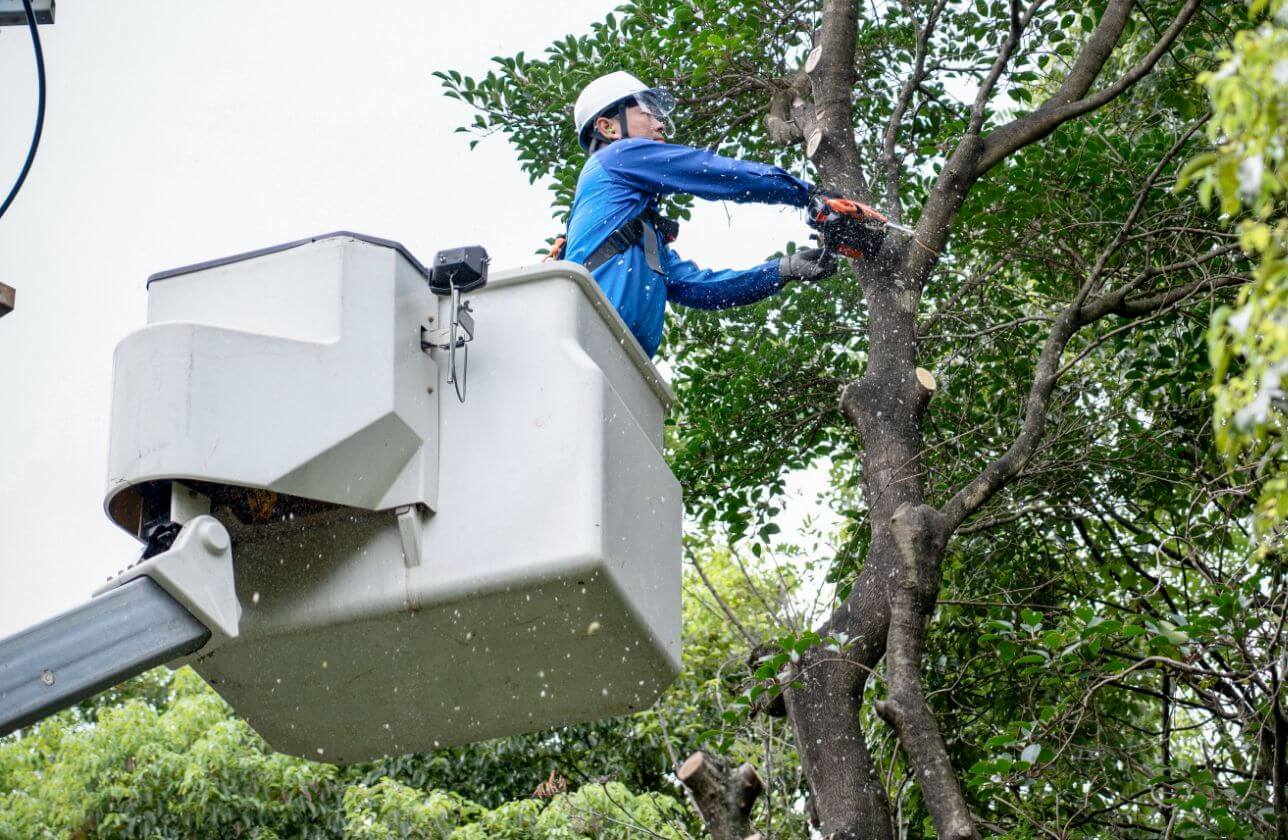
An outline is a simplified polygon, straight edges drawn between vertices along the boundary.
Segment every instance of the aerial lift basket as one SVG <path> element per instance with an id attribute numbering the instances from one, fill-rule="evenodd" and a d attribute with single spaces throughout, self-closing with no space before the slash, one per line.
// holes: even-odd
<path id="1" fill-rule="evenodd" d="M 116 351 L 106 509 L 113 521 L 146 543 L 145 558 L 109 582 L 91 604 L 125 588 L 158 587 L 196 619 L 200 636 L 166 642 L 171 665 L 191 664 L 276 750 L 337 764 L 424 750 L 647 708 L 679 671 L 681 492 L 662 455 L 663 421 L 674 396 L 597 286 L 581 266 L 559 261 L 478 278 L 487 268 L 475 252 L 461 255 L 466 272 L 436 278 L 399 244 L 343 231 L 154 275 L 148 282 L 148 326 L 124 338 Z M 468 356 L 468 393 L 452 380 L 449 359 L 462 347 Z M 0 642 L 0 695 L 7 679 L 4 650 Z"/>

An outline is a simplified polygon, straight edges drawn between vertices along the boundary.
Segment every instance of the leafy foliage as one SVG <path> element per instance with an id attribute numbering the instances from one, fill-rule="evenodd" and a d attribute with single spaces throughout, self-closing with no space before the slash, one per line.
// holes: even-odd
<path id="1" fill-rule="evenodd" d="M 1216 150 L 1194 157 L 1178 187 L 1194 179 L 1205 206 L 1217 197 L 1222 213 L 1232 218 L 1241 216 L 1238 226 L 1240 247 L 1258 261 L 1254 278 L 1232 306 L 1223 307 L 1213 314 L 1210 343 L 1216 401 L 1217 445 L 1230 456 L 1260 460 L 1258 470 L 1264 477 L 1257 513 L 1258 528 L 1275 542 L 1283 536 L 1275 533 L 1288 516 L 1288 410 L 1283 382 L 1288 379 L 1288 221 L 1283 210 L 1288 189 L 1288 120 L 1288 3 L 1254 0 L 1247 12 L 1254 21 L 1267 14 L 1258 27 L 1237 33 L 1231 47 L 1220 52 L 1221 67 L 1200 77 L 1208 92 L 1214 113 L 1209 133 Z"/>
<path id="2" fill-rule="evenodd" d="M 676 752 L 696 749 L 705 730 L 724 725 L 720 716 L 728 696 L 739 685 L 744 643 L 699 577 L 686 576 L 684 672 L 655 709 L 634 716 L 567 727 L 421 755 L 393 757 L 367 765 L 340 768 L 274 753 L 193 671 L 156 669 L 0 743 L 0 839 L 87 836 L 132 838 L 212 836 L 266 838 L 311 837 L 557 840 L 618 840 L 637 836 L 688 837 L 695 826 L 667 773 Z M 724 604 L 745 626 L 759 633 L 774 629 L 764 605 L 781 605 L 783 578 L 755 565 L 744 568 L 728 554 L 697 543 L 704 572 L 717 586 Z M 732 749 L 749 758 L 763 758 L 766 747 L 754 725 L 728 727 Z M 535 788 L 552 773 L 567 780 L 569 790 L 546 800 L 531 798 Z M 773 793 L 779 810 L 799 794 L 781 746 L 782 774 L 792 786 Z"/>
<path id="3" fill-rule="evenodd" d="M 1254 494 L 1284 452 L 1272 393 L 1264 425 L 1239 425 L 1236 416 L 1266 394 L 1266 375 L 1282 358 L 1282 273 L 1265 272 L 1282 255 L 1279 42 L 1234 41 L 1235 72 L 1209 75 L 1217 156 L 1179 173 L 1203 181 L 1197 193 L 1177 188 L 1179 162 L 1195 154 L 1208 103 L 1195 80 L 1233 33 L 1221 4 L 1187 28 L 1157 71 L 1118 100 L 1007 158 L 973 188 L 921 301 L 916 360 L 939 379 L 923 431 L 926 499 L 939 504 L 1015 439 L 1040 348 L 1054 318 L 1093 273 L 1100 292 L 1128 289 L 1145 296 L 1192 287 L 1194 292 L 1145 315 L 1123 310 L 1077 336 L 1067 349 L 1039 447 L 1019 475 L 955 535 L 944 562 L 944 585 L 923 658 L 925 688 L 974 812 L 997 837 L 1249 837 L 1269 835 L 1284 809 L 1288 721 L 1280 694 L 1287 577 L 1278 550 L 1253 551 Z M 666 770 L 700 743 L 758 765 L 771 788 L 757 822 L 773 838 L 806 838 L 805 778 L 784 723 L 757 713 L 791 679 L 793 658 L 849 641 L 810 630 L 853 585 L 872 540 L 858 441 L 837 408 L 838 390 L 868 368 L 868 304 L 848 270 L 823 287 L 794 287 L 752 308 L 673 314 L 665 346 L 681 403 L 666 440 L 691 518 L 685 598 L 685 673 L 655 709 L 640 715 L 341 771 L 273 756 L 209 694 L 182 677 L 126 688 L 119 710 L 95 703 L 0 746 L 0 833 L 95 831 L 114 818 L 137 834 L 348 832 L 357 836 L 613 836 L 634 819 L 659 834 L 696 828 Z M 568 111 L 580 87 L 604 70 L 622 68 L 681 92 L 680 141 L 802 169 L 799 147 L 773 145 L 761 118 L 776 98 L 789 93 L 819 20 L 818 3 L 770 0 L 634 0 L 586 32 L 555 42 L 540 59 L 502 56 L 482 79 L 441 70 L 444 92 L 479 109 L 467 134 L 503 133 L 532 180 L 548 180 L 557 214 L 568 209 L 582 158 Z M 921 4 L 877 4 L 860 16 L 854 127 L 872 188 L 883 205 L 919 206 L 970 116 L 971 95 L 1007 35 L 1012 7 L 988 0 L 949 2 L 927 48 L 935 60 L 896 139 L 903 177 L 885 178 L 883 131 L 914 58 Z M 985 131 L 1034 108 L 1059 86 L 1104 4 L 1065 0 L 1040 6 L 985 116 Z M 823 498 L 843 524 L 812 546 L 782 546 L 777 523 L 791 473 L 821 463 L 831 475 Z M 929 814 L 891 730 L 873 718 L 863 722 L 901 834 L 929 836 Z M 1113 79 L 1146 53 L 1176 1 L 1144 7 L 1102 75 Z M 543 804 L 524 797 L 552 768 L 575 777 L 576 791 Z M 1227 196 L 1231 172 L 1244 227 L 1232 234 L 1203 199 Z M 1256 205 L 1238 198 L 1239 168 L 1255 152 L 1264 161 Z M 1219 414 L 1211 421 L 1206 343 L 1213 336 Z M 1212 320 L 1235 294 L 1220 290 L 1252 267 L 1258 282 Z M 880 668 L 867 685 L 869 700 L 887 692 Z M 745 653 L 767 638 L 749 673 Z M 1223 462 L 1215 443 L 1239 457 Z"/>

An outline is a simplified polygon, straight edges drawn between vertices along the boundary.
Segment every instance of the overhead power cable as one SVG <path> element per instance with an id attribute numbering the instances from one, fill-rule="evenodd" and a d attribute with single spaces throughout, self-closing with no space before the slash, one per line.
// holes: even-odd
<path id="1" fill-rule="evenodd" d="M 43 130 L 46 94 L 46 81 L 42 49 L 38 32 L 36 18 L 30 0 L 22 0 L 25 13 L 32 40 L 36 64 L 38 85 L 38 103 L 35 127 L 27 156 L 18 178 L 0 208 L 0 219 L 5 214 L 26 179 L 37 151 Z"/>

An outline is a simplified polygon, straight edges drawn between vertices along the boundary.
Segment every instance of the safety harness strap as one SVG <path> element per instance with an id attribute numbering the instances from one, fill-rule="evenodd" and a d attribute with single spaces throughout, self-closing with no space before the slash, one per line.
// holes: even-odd
<path id="1" fill-rule="evenodd" d="M 662 216 L 651 206 L 638 216 L 624 224 L 612 233 L 583 263 L 587 270 L 592 272 L 613 258 L 637 244 L 642 243 L 648 265 L 653 272 L 664 274 L 660 261 L 658 238 L 659 231 L 669 243 L 678 236 L 679 224 Z"/>

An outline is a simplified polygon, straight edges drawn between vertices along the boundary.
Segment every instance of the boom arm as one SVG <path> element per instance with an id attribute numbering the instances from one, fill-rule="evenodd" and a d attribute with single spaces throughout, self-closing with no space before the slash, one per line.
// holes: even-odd
<path id="1" fill-rule="evenodd" d="M 238 635 L 241 609 L 235 594 L 230 537 L 224 527 L 210 515 L 197 515 L 183 525 L 169 550 L 135 564 L 103 588 L 89 602 L 0 641 L 0 737 L 151 668 L 218 645 Z"/>
<path id="2" fill-rule="evenodd" d="M 75 608 L 0 641 L 0 736 L 6 735 L 151 668 L 202 648 L 212 632 L 149 577 L 138 577 Z"/>

